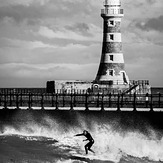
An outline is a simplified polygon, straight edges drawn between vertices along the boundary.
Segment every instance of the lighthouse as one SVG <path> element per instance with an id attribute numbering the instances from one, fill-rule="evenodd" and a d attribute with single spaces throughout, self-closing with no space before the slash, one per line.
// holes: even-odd
<path id="1" fill-rule="evenodd" d="M 121 20 L 124 15 L 123 10 L 121 7 L 121 0 L 104 0 L 104 7 L 101 11 L 101 16 L 103 19 L 103 37 L 102 50 L 101 59 L 98 71 L 95 80 L 91 81 L 75 80 L 63 80 L 47 81 L 47 93 L 53 93 L 56 92 L 57 94 L 59 89 L 63 93 L 74 93 L 82 91 L 86 93 L 101 93 L 106 94 L 118 93 L 129 94 L 127 93 L 134 94 L 132 93 L 141 94 L 147 94 L 145 93 L 151 94 L 151 88 L 148 80 L 140 80 L 136 81 L 132 80 L 130 82 L 125 70 L 125 66 L 122 48 L 121 27 Z"/>
<path id="2" fill-rule="evenodd" d="M 126 88 L 129 84 L 129 80 L 127 75 L 125 71 L 125 66 L 123 54 L 122 49 L 121 28 L 121 20 L 124 15 L 123 13 L 123 9 L 121 9 L 121 1 L 119 0 L 105 0 L 104 3 L 104 9 L 101 10 L 101 16 L 103 19 L 103 41 L 101 59 L 97 75 L 95 81 L 95 83 L 103 85 L 108 85 L 112 88 Z"/>

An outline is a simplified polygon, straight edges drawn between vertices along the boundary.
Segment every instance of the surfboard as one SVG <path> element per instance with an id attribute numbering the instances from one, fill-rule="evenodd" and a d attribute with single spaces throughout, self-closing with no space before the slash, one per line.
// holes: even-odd
<path id="1" fill-rule="evenodd" d="M 106 160 L 108 162 L 107 163 L 114 163 L 111 161 L 107 160 L 100 159 L 99 156 L 94 155 L 96 154 L 86 154 L 88 155 L 84 154 L 83 155 L 81 154 L 74 154 L 70 156 L 70 159 L 82 161 L 88 162 L 92 161 L 91 162 L 93 161 L 100 162 L 100 163 L 105 162 L 106 163 Z"/>
<path id="2" fill-rule="evenodd" d="M 89 158 L 82 155 L 73 155 L 69 157 L 73 160 L 85 161 L 86 162 L 87 162 L 91 160 Z"/>

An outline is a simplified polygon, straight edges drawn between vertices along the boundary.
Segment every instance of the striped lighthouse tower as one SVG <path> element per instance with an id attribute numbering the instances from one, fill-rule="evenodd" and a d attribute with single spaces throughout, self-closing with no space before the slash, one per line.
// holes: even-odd
<path id="1" fill-rule="evenodd" d="M 121 86 L 125 86 L 129 84 L 129 80 L 124 68 L 125 68 L 124 59 L 122 51 L 121 27 L 121 19 L 124 15 L 123 13 L 123 9 L 121 9 L 121 1 L 119 0 L 105 0 L 104 5 L 104 9 L 102 9 L 101 13 L 101 17 L 102 17 L 104 21 L 103 30 L 103 43 L 101 59 L 100 64 L 97 75 L 95 81 L 95 82 L 99 84 L 107 84 L 112 87 L 114 88 L 118 88 Z"/>

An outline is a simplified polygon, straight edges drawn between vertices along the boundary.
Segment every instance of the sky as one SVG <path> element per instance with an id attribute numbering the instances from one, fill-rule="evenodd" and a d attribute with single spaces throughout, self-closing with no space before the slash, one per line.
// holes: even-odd
<path id="1" fill-rule="evenodd" d="M 69 80 L 73 79 L 82 80 L 94 80 L 96 76 L 100 61 L 101 56 L 103 32 L 103 20 L 100 16 L 101 9 L 103 8 L 103 0 L 0 0 L 0 87 L 45 87 L 48 80 Z M 121 27 L 123 46 L 123 51 L 125 62 L 125 69 L 130 80 L 149 80 L 152 87 L 163 87 L 163 0 L 121 0 L 125 15 L 122 21 Z"/>

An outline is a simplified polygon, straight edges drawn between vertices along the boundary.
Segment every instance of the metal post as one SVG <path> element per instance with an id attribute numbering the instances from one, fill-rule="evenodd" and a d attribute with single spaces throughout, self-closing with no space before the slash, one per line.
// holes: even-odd
<path id="1" fill-rule="evenodd" d="M 32 110 L 33 102 L 33 94 L 31 93 L 30 101 L 31 103 L 31 108 Z"/>
<path id="2" fill-rule="evenodd" d="M 44 110 L 44 94 L 42 92 L 41 97 L 41 110 Z"/>
<path id="3" fill-rule="evenodd" d="M 5 92 L 4 94 L 4 109 L 8 109 L 7 104 L 7 96 Z"/>
<path id="4" fill-rule="evenodd" d="M 70 105 L 70 109 L 73 110 L 73 94 L 71 90 L 71 98 Z"/>
<path id="5" fill-rule="evenodd" d="M 159 109 L 161 106 L 161 93 L 159 93 Z"/>
<path id="6" fill-rule="evenodd" d="M 74 90 L 74 107 L 76 107 L 76 94 Z"/>
<path id="7" fill-rule="evenodd" d="M 10 91 L 10 106 L 12 106 L 12 95 Z"/>
<path id="8" fill-rule="evenodd" d="M 148 98 L 149 94 L 147 92 L 145 99 L 146 105 L 146 109 L 148 107 L 149 101 L 149 96 Z"/>
<path id="9" fill-rule="evenodd" d="M 120 94 L 118 92 L 117 104 L 117 108 L 118 110 L 116 111 L 120 111 Z"/>
<path id="10" fill-rule="evenodd" d="M 17 92 L 16 97 L 16 109 L 20 109 L 19 106 L 19 94 Z"/>
<path id="11" fill-rule="evenodd" d="M 23 98 L 22 95 L 23 97 L 22 92 L 21 90 L 20 99 L 20 106 L 23 106 Z"/>
<path id="12" fill-rule="evenodd" d="M 52 95 L 52 107 L 54 107 L 54 93 L 50 94 Z"/>
<path id="13" fill-rule="evenodd" d="M 151 102 L 150 107 L 150 111 L 153 112 L 153 95 L 151 93 Z"/>
<path id="14" fill-rule="evenodd" d="M 31 109 L 31 93 L 29 93 L 28 100 L 28 109 Z"/>
<path id="15" fill-rule="evenodd" d="M 103 112 L 104 108 L 104 103 L 103 102 L 104 94 L 102 92 L 101 104 L 101 109 Z"/>
<path id="16" fill-rule="evenodd" d="M 134 97 L 133 104 L 134 111 L 136 111 L 136 93 L 134 93 Z"/>
<path id="17" fill-rule="evenodd" d="M 123 103 L 124 105 L 123 98 L 123 92 L 121 95 L 121 108 L 123 108 Z"/>
<path id="18" fill-rule="evenodd" d="M 87 112 L 88 110 L 88 95 L 86 91 L 85 98 L 85 106 Z"/>
<path id="19" fill-rule="evenodd" d="M 99 96 L 100 96 L 98 91 L 97 100 L 97 107 L 99 107 Z"/>
<path id="20" fill-rule="evenodd" d="M 2 93 L 0 93 L 0 105 L 1 107 L 2 97 Z"/>
<path id="21" fill-rule="evenodd" d="M 65 106 L 65 93 L 63 91 L 63 95 L 62 97 L 63 99 L 62 98 L 63 106 L 64 108 Z"/>
<path id="22" fill-rule="evenodd" d="M 112 94 L 110 92 L 109 94 L 109 107 L 111 107 L 111 98 Z"/>
<path id="23" fill-rule="evenodd" d="M 56 93 L 56 110 L 58 110 L 58 93 Z"/>

